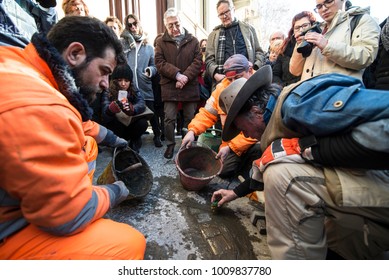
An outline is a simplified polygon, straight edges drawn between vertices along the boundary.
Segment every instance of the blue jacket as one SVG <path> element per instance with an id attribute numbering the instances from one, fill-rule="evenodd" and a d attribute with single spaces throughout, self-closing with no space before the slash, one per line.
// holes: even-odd
<path id="1" fill-rule="evenodd" d="M 389 91 L 366 89 L 363 84 L 359 79 L 341 74 L 334 73 L 320 75 L 305 81 L 290 91 L 282 106 L 281 112 L 284 125 L 290 129 L 305 135 L 326 136 L 340 132 L 351 130 L 362 124 L 385 120 L 388 124 L 389 114 Z M 374 133 L 375 137 L 383 136 L 384 130 L 382 129 Z M 387 138 L 383 138 L 388 144 Z"/>
<path id="2" fill-rule="evenodd" d="M 126 54 L 128 64 L 134 72 L 134 76 L 133 81 L 135 85 L 139 90 L 143 96 L 145 100 L 154 101 L 154 96 L 152 86 L 152 78 L 156 73 L 157 71 L 154 60 L 154 49 L 151 45 L 146 43 L 142 41 L 139 46 L 131 47 Z M 151 74 L 149 77 L 144 74 L 148 68 Z"/>
<path id="3" fill-rule="evenodd" d="M 32 36 L 35 32 L 39 32 L 41 31 L 46 32 L 58 21 L 56 8 L 43 8 L 38 4 L 30 0 L 0 0 L 0 45 L 7 45 L 16 46 L 24 48 L 29 43 Z"/>

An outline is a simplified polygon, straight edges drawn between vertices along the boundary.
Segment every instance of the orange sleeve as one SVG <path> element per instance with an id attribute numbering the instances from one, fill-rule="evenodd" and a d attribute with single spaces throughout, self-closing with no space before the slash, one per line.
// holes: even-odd
<path id="1" fill-rule="evenodd" d="M 30 223 L 59 235 L 75 233 L 90 223 L 104 215 L 110 206 L 108 190 L 92 186 L 88 173 L 88 166 L 83 148 L 85 143 L 84 129 L 80 119 L 73 111 L 63 105 L 38 105 L 21 107 L 1 114 L 0 125 L 0 131 L 3 136 L 0 140 L 0 153 L 2 160 L 8 163 L 1 166 L 4 189 L 12 196 L 18 199 L 24 218 Z"/>

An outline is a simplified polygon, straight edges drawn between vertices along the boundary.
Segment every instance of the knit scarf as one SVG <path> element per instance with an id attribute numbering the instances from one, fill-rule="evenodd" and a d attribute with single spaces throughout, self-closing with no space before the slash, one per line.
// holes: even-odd
<path id="1" fill-rule="evenodd" d="M 382 43 L 384 47 L 384 48 L 388 53 L 389 51 L 389 16 L 386 20 L 386 22 L 381 31 L 381 37 Z"/>
<path id="2" fill-rule="evenodd" d="M 31 42 L 36 49 L 40 57 L 46 62 L 52 73 L 58 85 L 60 91 L 66 98 L 70 103 L 73 106 L 78 110 L 82 117 L 82 121 L 86 121 L 91 119 L 93 112 L 89 105 L 87 101 L 76 85 L 75 80 L 73 74 L 71 70 L 62 57 L 56 48 L 50 44 L 44 35 L 40 33 L 35 33 L 32 37 Z"/>
<path id="3" fill-rule="evenodd" d="M 216 62 L 217 66 L 216 73 L 218 73 L 220 74 L 224 72 L 223 66 L 225 61 L 225 57 L 226 39 L 226 29 L 228 29 L 239 24 L 237 20 L 235 19 L 232 23 L 232 24 L 227 27 L 221 26 L 220 27 L 219 37 L 218 42 L 218 48 L 216 56 Z"/>

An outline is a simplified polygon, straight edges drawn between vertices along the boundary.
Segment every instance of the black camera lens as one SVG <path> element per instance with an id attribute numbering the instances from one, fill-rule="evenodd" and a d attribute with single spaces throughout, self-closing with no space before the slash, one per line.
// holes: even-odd
<path id="1" fill-rule="evenodd" d="M 313 48 L 313 44 L 308 42 L 304 40 L 300 44 L 297 48 L 297 52 L 302 54 L 302 55 L 304 58 L 309 56 L 311 53 Z"/>

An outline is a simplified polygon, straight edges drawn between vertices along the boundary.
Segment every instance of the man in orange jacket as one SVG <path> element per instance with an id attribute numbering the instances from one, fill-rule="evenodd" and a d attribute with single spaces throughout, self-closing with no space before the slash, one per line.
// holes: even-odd
<path id="1" fill-rule="evenodd" d="M 243 77 L 247 79 L 255 72 L 246 57 L 240 54 L 235 54 L 228 58 L 224 64 L 224 72 L 226 77 L 216 86 L 210 97 L 188 125 L 188 132 L 185 136 L 182 141 L 181 147 L 190 146 L 190 143 L 195 140 L 195 137 L 203 133 L 217 123 L 219 117 L 223 126 L 227 116 L 219 106 L 219 97 L 222 91 L 226 88 L 236 79 Z M 241 133 L 233 139 L 229 141 L 223 141 L 220 146 L 218 151 L 217 158 L 221 158 L 223 162 L 223 167 L 219 176 L 222 178 L 230 178 L 236 176 L 241 172 L 244 177 L 248 177 L 248 172 L 252 165 L 252 161 L 258 158 L 261 154 L 260 147 L 257 139 L 246 137 Z"/>
<path id="2" fill-rule="evenodd" d="M 143 259 L 145 250 L 145 237 L 131 226 L 102 218 L 109 209 L 114 207 L 127 198 L 129 192 L 123 182 L 119 181 L 106 185 L 94 186 L 91 182 L 93 167 L 89 165 L 97 156 L 97 143 L 113 146 L 128 145 L 110 131 L 90 121 L 91 111 L 88 102 L 94 99 L 97 93 L 108 87 L 108 76 L 119 63 L 123 62 L 121 44 L 114 33 L 104 23 L 94 18 L 69 16 L 64 18 L 55 25 L 47 35 L 35 33 L 25 49 L 10 47 L 0 47 L 0 126 L 2 136 L 0 140 L 0 182 L 0 259 Z"/>

